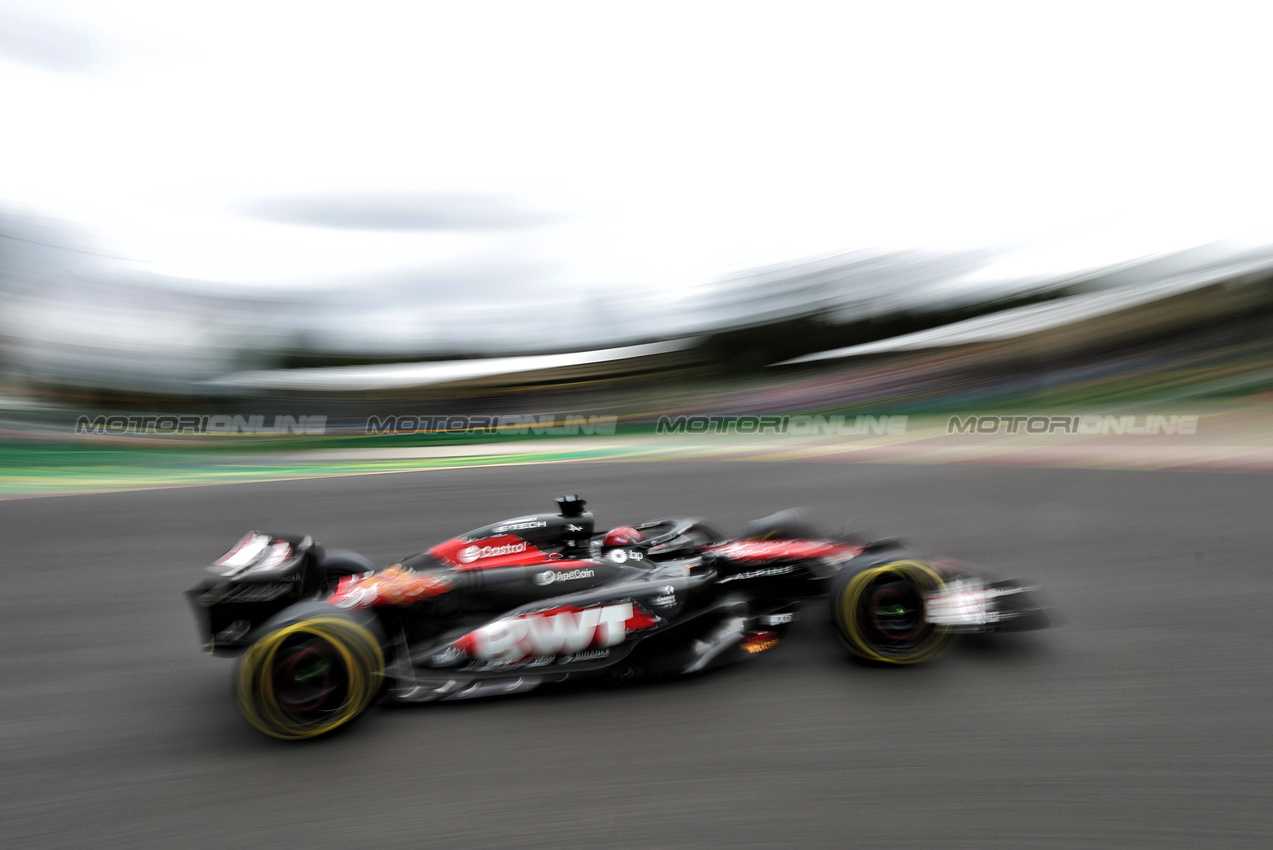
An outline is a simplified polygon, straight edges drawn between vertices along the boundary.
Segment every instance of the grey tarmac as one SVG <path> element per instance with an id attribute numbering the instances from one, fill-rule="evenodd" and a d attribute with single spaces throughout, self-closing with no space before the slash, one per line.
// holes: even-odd
<path id="1" fill-rule="evenodd" d="M 684 461 L 530 465 L 15 500 L 0 503 L 4 587 L 0 604 L 0 845 L 6 848 L 489 847 L 896 847 L 991 848 L 1266 847 L 1273 844 L 1272 638 L 1273 476 L 1245 474 L 865 464 Z M 687 680 L 622 687 L 577 687 L 468 702 L 374 709 L 342 735 L 298 745 L 267 740 L 241 721 L 232 703 L 230 661 L 203 656 L 181 591 L 246 530 L 306 531 L 329 545 L 355 549 L 384 564 L 482 523 L 552 509 L 552 497 L 569 491 L 588 497 L 600 528 L 664 515 L 697 514 L 736 534 L 745 521 L 785 507 L 807 505 L 820 524 L 907 537 L 921 551 L 983 564 L 1002 577 L 1027 577 L 1064 620 L 1049 631 L 964 642 L 930 665 L 882 670 L 853 663 L 836 644 L 821 605 L 806 610 L 787 644 L 746 664 Z"/>

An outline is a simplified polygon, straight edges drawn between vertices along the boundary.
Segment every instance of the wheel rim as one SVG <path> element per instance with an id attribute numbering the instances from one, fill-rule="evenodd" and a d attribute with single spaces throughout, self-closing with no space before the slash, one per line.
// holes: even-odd
<path id="1" fill-rule="evenodd" d="M 910 586 L 902 582 L 888 582 L 883 580 L 867 590 L 862 611 L 867 629 L 881 641 L 903 644 L 912 641 L 920 635 L 925 626 L 923 600 L 921 595 Z"/>
<path id="2" fill-rule="evenodd" d="M 271 688 L 280 708 L 290 717 L 300 722 L 317 722 L 329 717 L 343 706 L 348 698 L 349 676 L 339 652 L 330 642 L 310 635 L 299 634 L 289 637 L 276 651 L 271 672 Z"/>

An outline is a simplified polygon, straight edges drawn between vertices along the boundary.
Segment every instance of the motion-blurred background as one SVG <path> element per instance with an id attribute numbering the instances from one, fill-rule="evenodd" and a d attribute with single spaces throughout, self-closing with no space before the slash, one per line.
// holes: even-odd
<path id="1" fill-rule="evenodd" d="M 21 475 L 3 485 L 21 490 L 58 471 L 103 460 L 92 452 L 385 445 L 422 448 L 462 439 L 455 427 L 416 426 L 369 436 L 369 416 L 618 416 L 618 434 L 646 435 L 661 415 L 908 415 L 911 430 L 948 414 L 1191 415 L 1261 410 L 1273 385 L 1273 224 L 1264 45 L 1240 9 L 1193 15 L 1141 6 L 834 8 L 816 4 L 766 10 L 648 4 L 638 8 L 429 5 L 336 11 L 293 5 L 7 2 L 0 11 L 0 366 L 0 432 Z M 83 416 L 212 415 L 251 425 L 229 436 L 142 426 L 83 428 Z M 310 434 L 267 435 L 277 417 L 323 416 Z M 461 441 L 486 443 L 508 435 L 486 432 Z M 164 455 L 145 454 L 127 465 L 156 465 Z"/>

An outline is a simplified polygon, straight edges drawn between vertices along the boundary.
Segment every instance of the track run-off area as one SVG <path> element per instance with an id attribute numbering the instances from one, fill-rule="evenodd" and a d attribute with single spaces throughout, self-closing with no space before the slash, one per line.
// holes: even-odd
<path id="1" fill-rule="evenodd" d="M 1258 473 L 1051 468 L 968 463 L 824 462 L 810 456 L 765 462 L 698 458 L 508 465 L 13 499 L 0 502 L 5 587 L 0 599 L 0 845 L 6 848 L 445 847 L 906 847 L 990 848 L 1267 847 L 1273 840 L 1273 751 L 1270 611 L 1273 607 L 1273 477 Z M 963 641 L 932 664 L 880 669 L 852 662 L 834 639 L 823 603 L 807 606 L 789 642 L 744 664 L 695 678 L 617 687 L 568 687 L 510 697 L 396 708 L 376 707 L 341 735 L 301 744 L 274 742 L 251 730 L 233 707 L 230 661 L 203 655 L 183 591 L 247 529 L 308 533 L 329 546 L 356 549 L 383 565 L 490 520 L 553 509 L 553 497 L 570 491 L 587 498 L 601 528 L 669 515 L 700 515 L 727 533 L 780 508 L 804 506 L 823 528 L 906 538 L 918 552 L 979 563 L 1003 578 L 1025 578 L 1057 616 L 1049 631 Z"/>

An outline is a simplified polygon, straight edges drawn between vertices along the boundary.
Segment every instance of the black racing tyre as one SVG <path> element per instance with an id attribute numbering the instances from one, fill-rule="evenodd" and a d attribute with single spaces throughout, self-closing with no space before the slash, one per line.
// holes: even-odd
<path id="1" fill-rule="evenodd" d="M 322 587 L 327 592 L 334 591 L 340 581 L 349 576 L 375 571 L 377 567 L 371 560 L 353 551 L 341 549 L 326 549 L 318 561 L 319 573 L 323 582 Z"/>
<path id="2" fill-rule="evenodd" d="M 276 626 L 258 638 L 244 653 L 237 672 L 237 698 L 240 711 L 255 728 L 268 735 L 285 740 L 298 740 L 326 734 L 355 719 L 370 703 L 380 689 L 386 662 L 379 642 L 367 627 L 344 617 L 316 615 Z"/>
<path id="3" fill-rule="evenodd" d="M 830 602 L 835 626 L 842 641 L 852 653 L 868 660 L 892 664 L 913 664 L 933 658 L 943 649 L 950 635 L 948 626 L 929 624 L 925 618 L 925 597 L 942 589 L 945 583 L 929 564 L 915 560 L 896 560 L 838 576 L 833 585 Z"/>

